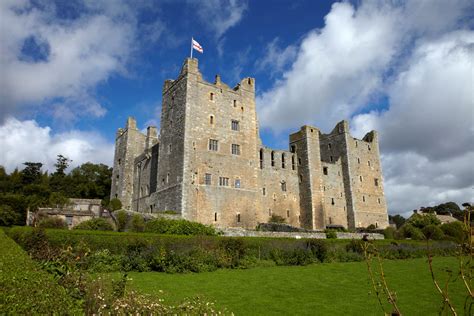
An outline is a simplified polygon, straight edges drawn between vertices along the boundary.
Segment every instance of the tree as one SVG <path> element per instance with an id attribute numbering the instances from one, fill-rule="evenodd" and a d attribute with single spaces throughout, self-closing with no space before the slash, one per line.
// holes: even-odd
<path id="1" fill-rule="evenodd" d="M 19 219 L 19 214 L 14 211 L 9 205 L 0 205 L 0 226 L 9 226 L 13 225 L 17 223 Z"/>
<path id="2" fill-rule="evenodd" d="M 70 163 L 72 160 L 60 154 L 58 155 L 57 156 L 57 161 L 55 165 L 54 166 L 56 167 L 56 171 L 53 175 L 65 176 L 65 171 L 68 167 Z"/>
<path id="3" fill-rule="evenodd" d="M 122 204 L 120 200 L 116 198 L 113 198 L 108 204 L 107 206 L 108 210 L 113 212 L 114 211 L 118 210 L 122 208 Z"/>
<path id="4" fill-rule="evenodd" d="M 406 219 L 402 216 L 398 214 L 393 216 L 391 215 L 389 215 L 389 221 L 394 222 L 398 230 L 398 228 L 399 228 L 405 223 Z"/>
<path id="5" fill-rule="evenodd" d="M 68 197 L 89 198 L 98 198 L 102 199 L 108 197 L 110 194 L 112 172 L 112 168 L 102 164 L 85 163 L 71 171 L 69 175 L 71 184 L 68 188 L 67 193 Z"/>
<path id="6" fill-rule="evenodd" d="M 25 185 L 32 184 L 38 182 L 42 181 L 41 180 L 42 175 L 41 170 L 43 164 L 38 162 L 24 162 L 26 163 L 22 163 L 26 166 L 21 172 L 22 179 L 22 183 Z"/>

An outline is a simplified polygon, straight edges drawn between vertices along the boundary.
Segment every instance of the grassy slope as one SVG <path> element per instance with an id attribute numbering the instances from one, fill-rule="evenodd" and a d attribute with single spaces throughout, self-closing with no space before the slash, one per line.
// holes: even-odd
<path id="1" fill-rule="evenodd" d="M 64 289 L 46 272 L 41 270 L 38 266 L 14 241 L 7 237 L 2 229 L 0 229 L 0 315 L 9 314 L 40 314 L 63 313 L 77 314 L 81 312 L 77 304 L 69 297 Z"/>
<path id="2" fill-rule="evenodd" d="M 167 301 L 176 302 L 183 298 L 202 294 L 208 299 L 215 300 L 219 306 L 226 307 L 237 315 L 370 315 L 381 315 L 381 310 L 375 297 L 371 292 L 366 265 L 362 263 L 339 263 L 321 264 L 302 267 L 279 267 L 257 268 L 246 270 L 219 270 L 215 272 L 185 275 L 156 273 L 130 273 L 132 287 L 146 293 L 158 294 L 160 289 L 164 291 L 163 298 Z M 390 288 L 396 291 L 400 309 L 404 315 L 437 315 L 442 301 L 432 282 L 426 259 L 412 259 L 410 260 L 384 261 L 384 266 Z M 447 266 L 457 272 L 457 259 L 437 257 L 434 261 L 435 269 L 440 281 L 446 280 L 446 272 L 441 270 Z M 461 315 L 465 290 L 457 279 L 450 287 L 451 296 Z"/>

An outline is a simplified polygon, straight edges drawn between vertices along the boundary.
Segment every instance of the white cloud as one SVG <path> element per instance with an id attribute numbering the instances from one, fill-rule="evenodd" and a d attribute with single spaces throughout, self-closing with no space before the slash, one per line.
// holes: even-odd
<path id="1" fill-rule="evenodd" d="M 267 51 L 267 54 L 258 60 L 256 62 L 257 70 L 262 71 L 267 70 L 271 77 L 275 76 L 275 75 L 284 71 L 288 64 L 292 62 L 296 56 L 297 52 L 297 45 L 290 45 L 282 49 L 279 45 L 279 38 L 277 37 L 272 41 L 265 46 L 265 51 Z"/>
<path id="2" fill-rule="evenodd" d="M 94 6 L 95 13 L 86 12 L 75 19 L 63 20 L 57 18 L 53 5 L 40 9 L 26 1 L 2 1 L 0 5 L 0 20 L 2 24 L 0 31 L 0 67 L 2 71 L 0 78 L 0 97 L 2 104 L 0 112 L 0 121 L 17 110 L 19 106 L 43 104 L 48 101 L 55 100 L 63 101 L 70 111 L 70 115 L 83 113 L 94 116 L 102 116 L 105 112 L 104 107 L 94 99 L 93 91 L 97 84 L 106 80 L 114 73 L 124 72 L 126 63 L 132 52 L 136 29 L 129 16 L 123 14 L 125 12 L 118 1 L 115 5 Z"/>
<path id="3" fill-rule="evenodd" d="M 22 163 L 27 161 L 40 162 L 44 164 L 43 170 L 55 171 L 54 164 L 56 161 L 57 155 L 61 154 L 73 160 L 70 167 L 77 166 L 85 162 L 102 163 L 112 166 L 113 157 L 113 144 L 109 143 L 96 132 L 88 132 L 73 130 L 65 133 L 53 134 L 49 126 L 40 127 L 37 122 L 33 120 L 20 121 L 13 118 L 8 118 L 4 125 L 0 126 L 0 148 L 2 148 L 0 155 L 0 165 L 4 166 L 9 173 L 17 167 L 22 170 L 23 166 Z"/>
<path id="4" fill-rule="evenodd" d="M 404 213 L 420 207 L 452 200 L 459 203 L 472 200 L 474 184 L 474 170 L 471 166 L 474 156 L 473 96 L 474 84 L 472 60 L 474 60 L 474 32 L 469 29 L 469 15 L 474 5 L 468 1 L 410 1 L 393 3 L 372 1 L 363 1 L 358 7 L 345 3 L 335 3 L 326 18 L 324 28 L 309 32 L 298 47 L 294 61 L 272 88 L 257 97 L 261 126 L 276 133 L 308 123 L 329 131 L 340 119 L 351 119 L 352 131 L 359 138 L 372 128 L 379 131 L 387 199 L 390 213 Z M 388 101 L 383 110 L 373 110 L 373 103 L 378 102 L 380 96 L 386 96 Z M 274 64 L 278 67 L 279 61 L 274 57 Z"/>
<path id="5" fill-rule="evenodd" d="M 244 13 L 247 9 L 247 5 L 245 1 L 237 0 L 189 0 L 190 3 L 194 4 L 196 11 L 195 11 L 198 17 L 203 24 L 214 33 L 216 39 L 218 40 L 225 34 L 227 30 L 239 23 L 242 18 Z"/>

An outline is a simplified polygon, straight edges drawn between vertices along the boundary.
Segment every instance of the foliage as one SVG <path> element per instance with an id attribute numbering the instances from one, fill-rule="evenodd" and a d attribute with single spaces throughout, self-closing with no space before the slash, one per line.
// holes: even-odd
<path id="1" fill-rule="evenodd" d="M 329 250 L 328 243 L 322 240 L 321 240 L 312 239 L 308 240 L 306 245 L 313 255 L 319 262 L 325 262 L 327 259 Z"/>
<path id="2" fill-rule="evenodd" d="M 8 205 L 3 204 L 1 205 L 0 206 L 0 226 L 9 226 L 13 225 L 18 222 L 19 218 L 19 214 L 13 211 L 13 209 Z"/>
<path id="3" fill-rule="evenodd" d="M 212 227 L 195 222 L 187 221 L 182 219 L 178 220 L 174 220 L 162 218 L 159 218 L 146 222 L 145 227 L 145 232 L 151 232 L 161 234 L 189 235 L 208 235 L 212 236 L 217 234 L 216 230 Z"/>
<path id="4" fill-rule="evenodd" d="M 127 226 L 128 219 L 128 215 L 126 211 L 121 210 L 114 213 L 115 218 L 117 226 L 117 230 L 120 231 L 125 231 L 126 226 Z"/>
<path id="5" fill-rule="evenodd" d="M 415 240 L 423 240 L 425 237 L 422 232 L 420 228 L 416 227 L 410 223 L 406 223 L 399 231 L 400 235 L 405 238 L 409 238 Z"/>
<path id="6" fill-rule="evenodd" d="M 337 237 L 337 231 L 332 229 L 327 229 L 325 230 L 326 236 L 326 238 L 331 239 L 336 239 Z"/>
<path id="7" fill-rule="evenodd" d="M 385 239 L 394 239 L 396 230 L 395 228 L 389 226 L 384 229 L 383 234 Z"/>
<path id="8" fill-rule="evenodd" d="M 68 228 L 67 224 L 62 218 L 54 217 L 48 217 L 41 219 L 38 223 L 38 227 L 41 228 L 51 228 L 62 229 L 66 229 Z"/>
<path id="9" fill-rule="evenodd" d="M 393 216 L 391 215 L 389 215 L 389 220 L 396 224 L 397 229 L 398 229 L 403 226 L 403 225 L 406 221 L 406 219 L 402 216 L 398 214 Z"/>
<path id="10" fill-rule="evenodd" d="M 85 230 L 91 230 L 108 231 L 112 231 L 115 229 L 114 228 L 106 219 L 102 218 L 95 218 L 82 222 L 74 227 L 74 229 Z"/>
<path id="11" fill-rule="evenodd" d="M 285 218 L 284 218 L 281 216 L 274 214 L 270 217 L 269 222 L 272 223 L 285 223 Z"/>
<path id="12" fill-rule="evenodd" d="M 432 224 L 430 225 L 428 225 L 423 228 L 422 231 L 426 239 L 435 240 L 441 240 L 445 237 L 443 232 L 440 227 Z"/>
<path id="13" fill-rule="evenodd" d="M 108 210 L 113 212 L 114 211 L 120 210 L 122 208 L 122 204 L 121 202 L 118 198 L 114 198 L 112 199 L 111 199 L 107 206 Z"/>
<path id="14" fill-rule="evenodd" d="M 416 228 L 422 229 L 426 226 L 431 225 L 440 225 L 441 223 L 439 219 L 433 214 L 423 214 L 425 215 L 418 214 L 414 214 L 407 220 L 405 225 L 410 225 Z"/>
<path id="15" fill-rule="evenodd" d="M 135 214 L 132 216 L 131 223 L 131 231 L 136 232 L 143 232 L 145 227 L 145 222 L 143 218 L 140 214 Z"/>
<path id="16" fill-rule="evenodd" d="M 467 239 L 467 235 L 463 230 L 463 223 L 459 221 L 455 222 L 453 222 L 444 224 L 440 226 L 441 229 L 446 236 L 450 237 L 455 241 L 459 243 L 460 243 L 464 242 L 462 241 Z"/>
<path id="17" fill-rule="evenodd" d="M 435 213 L 441 215 L 451 215 L 461 221 L 463 221 L 463 211 L 459 206 L 459 205 L 454 202 L 447 202 L 431 207 L 421 207 L 419 211 L 425 213 Z"/>
<path id="18" fill-rule="evenodd" d="M 2 230 L 0 230 L 0 265 L 1 269 L 0 278 L 0 314 L 7 315 L 56 314 L 62 314 L 66 312 L 70 314 L 81 314 L 81 309 L 79 303 L 71 298 L 67 293 L 65 289 L 58 285 L 52 276 L 40 269 L 37 263 L 33 262 L 29 256 L 13 241 L 6 236 Z"/>

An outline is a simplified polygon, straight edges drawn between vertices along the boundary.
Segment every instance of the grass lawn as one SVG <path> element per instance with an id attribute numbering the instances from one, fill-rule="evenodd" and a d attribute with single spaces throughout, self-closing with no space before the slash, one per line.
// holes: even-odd
<path id="1" fill-rule="evenodd" d="M 135 273 L 128 274 L 132 279 L 129 286 L 142 292 L 159 295 L 168 302 L 175 303 L 186 297 L 192 297 L 199 294 L 210 300 L 215 301 L 219 307 L 224 307 L 238 315 L 381 315 L 382 311 L 371 288 L 365 261 L 355 263 L 338 263 L 318 264 L 301 267 L 266 267 L 243 270 L 219 270 L 215 272 L 192 274 L 169 274 L 153 272 Z M 413 259 L 409 260 L 384 260 L 384 268 L 390 289 L 396 291 L 399 307 L 404 315 L 437 315 L 442 302 L 441 297 L 436 291 L 431 278 L 426 259 Z M 448 257 L 436 257 L 434 260 L 435 272 L 439 281 L 444 285 L 447 275 L 443 268 L 453 269 L 453 276 L 457 276 L 458 262 L 456 258 Z M 458 310 L 458 314 L 463 314 L 463 305 L 466 291 L 458 277 L 453 277 L 454 281 L 449 284 L 450 296 Z"/>

